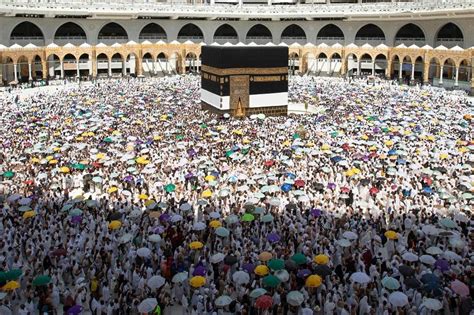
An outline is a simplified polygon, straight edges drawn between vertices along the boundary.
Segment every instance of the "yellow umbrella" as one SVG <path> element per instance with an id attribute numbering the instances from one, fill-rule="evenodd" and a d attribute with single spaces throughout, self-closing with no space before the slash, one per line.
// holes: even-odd
<path id="1" fill-rule="evenodd" d="M 324 144 L 321 146 L 321 150 L 330 150 L 330 146 L 328 144 Z"/>
<path id="2" fill-rule="evenodd" d="M 449 154 L 447 153 L 441 153 L 439 157 L 441 159 L 447 159 L 449 156 Z"/>
<path id="3" fill-rule="evenodd" d="M 318 275 L 312 275 L 307 278 L 305 283 L 306 287 L 312 288 L 316 288 L 320 286 L 321 286 L 322 282 L 322 278 Z"/>
<path id="4" fill-rule="evenodd" d="M 54 147 L 53 150 L 53 152 L 57 152 L 61 150 L 59 147 Z"/>
<path id="5" fill-rule="evenodd" d="M 31 161 L 33 163 L 39 163 L 40 161 L 40 159 L 35 157 L 36 158 L 32 158 Z"/>
<path id="6" fill-rule="evenodd" d="M 58 160 L 54 159 L 53 159 L 49 161 L 49 165 L 50 164 L 54 165 L 58 163 Z"/>
<path id="7" fill-rule="evenodd" d="M 59 169 L 61 173 L 69 173 L 70 171 L 71 170 L 67 167 L 62 167 Z"/>
<path id="8" fill-rule="evenodd" d="M 193 276 L 189 281 L 189 283 L 192 287 L 197 288 L 198 288 L 206 284 L 206 278 L 205 278 L 201 276 Z"/>
<path id="9" fill-rule="evenodd" d="M 103 153 L 98 153 L 97 152 L 96 157 L 97 160 L 104 159 L 106 155 Z"/>
<path id="10" fill-rule="evenodd" d="M 11 291 L 20 288 L 20 284 L 16 281 L 10 281 L 6 283 L 2 288 L 3 291 Z"/>
<path id="11" fill-rule="evenodd" d="M 203 248 L 203 243 L 198 241 L 194 241 L 189 244 L 189 248 L 194 250 Z"/>
<path id="12" fill-rule="evenodd" d="M 386 142 L 385 140 L 385 144 L 388 148 L 389 147 L 393 146 L 394 142 L 391 140 L 387 140 Z"/>
<path id="13" fill-rule="evenodd" d="M 377 147 L 375 146 L 371 146 L 370 148 L 369 146 L 369 151 L 377 151 Z"/>
<path id="14" fill-rule="evenodd" d="M 145 194 L 141 194 L 137 197 L 141 200 L 146 200 L 150 197 L 149 196 Z"/>
<path id="15" fill-rule="evenodd" d="M 118 189 L 118 188 L 114 186 L 112 188 L 111 186 L 108 190 L 108 193 L 113 193 L 119 190 Z"/>
<path id="16" fill-rule="evenodd" d="M 329 258 L 328 256 L 323 254 L 318 254 L 320 255 L 315 256 L 313 260 L 316 263 L 320 265 L 324 265 L 328 264 L 329 260 Z"/>
<path id="17" fill-rule="evenodd" d="M 147 206 L 147 207 L 156 202 L 152 199 L 150 199 L 145 202 L 145 206 Z"/>
<path id="18" fill-rule="evenodd" d="M 265 251 L 261 253 L 260 253 L 258 257 L 260 261 L 269 261 L 274 256 L 269 252 Z"/>
<path id="19" fill-rule="evenodd" d="M 142 156 L 138 158 L 137 157 L 136 161 L 138 164 L 145 165 L 150 163 L 150 161 L 145 158 L 147 157 Z"/>
<path id="20" fill-rule="evenodd" d="M 242 136 L 243 135 L 243 131 L 239 129 L 238 130 L 234 130 L 233 133 L 237 135 Z"/>
<path id="21" fill-rule="evenodd" d="M 160 118 L 160 120 L 165 121 L 163 120 L 167 120 L 168 116 L 166 115 L 161 115 Z"/>
<path id="22" fill-rule="evenodd" d="M 208 189 L 207 189 L 203 191 L 201 196 L 204 198 L 210 198 L 212 195 L 212 191 Z"/>
<path id="23" fill-rule="evenodd" d="M 387 238 L 392 240 L 397 239 L 398 239 L 398 233 L 392 230 L 389 230 L 384 233 L 384 234 Z"/>
<path id="24" fill-rule="evenodd" d="M 217 178 L 215 176 L 211 175 L 207 175 L 205 178 L 206 181 L 213 181 Z"/>
<path id="25" fill-rule="evenodd" d="M 353 170 L 349 170 L 344 173 L 345 175 L 350 177 L 355 175 L 354 171 Z"/>
<path id="26" fill-rule="evenodd" d="M 363 140 L 367 140 L 370 138 L 366 135 L 362 135 L 361 137 Z"/>
<path id="27" fill-rule="evenodd" d="M 254 270 L 255 274 L 256 274 L 260 276 L 265 276 L 269 274 L 269 268 L 265 265 L 258 265 Z"/>
<path id="28" fill-rule="evenodd" d="M 116 136 L 121 134 L 119 130 L 115 130 L 112 132 L 113 133 L 111 134 Z"/>
<path id="29" fill-rule="evenodd" d="M 306 145 L 306 147 L 311 147 L 309 148 L 314 147 L 314 143 L 310 141 L 308 141 Z"/>
<path id="30" fill-rule="evenodd" d="M 33 217 L 36 215 L 36 212 L 33 210 L 29 211 L 27 211 L 23 213 L 23 218 L 25 219 Z"/>
<path id="31" fill-rule="evenodd" d="M 217 220 L 214 220 L 210 222 L 209 225 L 209 226 L 213 228 L 217 228 L 222 226 L 222 223 L 221 222 Z"/>
<path id="32" fill-rule="evenodd" d="M 110 230 L 115 230 L 120 228 L 122 224 L 121 222 L 117 220 L 114 220 L 110 222 L 108 226 Z"/>
<path id="33" fill-rule="evenodd" d="M 46 159 L 47 160 L 49 161 L 54 159 L 54 157 L 52 156 L 47 156 Z"/>
<path id="34" fill-rule="evenodd" d="M 292 143 L 288 140 L 285 141 L 281 144 L 284 146 L 290 146 L 291 144 Z"/>
<path id="35" fill-rule="evenodd" d="M 243 144 L 248 144 L 252 142 L 248 139 L 246 138 L 245 137 L 242 141 Z"/>

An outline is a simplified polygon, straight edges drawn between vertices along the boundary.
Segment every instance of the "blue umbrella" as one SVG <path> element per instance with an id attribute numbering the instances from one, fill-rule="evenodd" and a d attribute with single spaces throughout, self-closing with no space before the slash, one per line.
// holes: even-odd
<path id="1" fill-rule="evenodd" d="M 397 159 L 397 164 L 404 165 L 408 162 L 407 161 L 403 159 Z"/>
<path id="2" fill-rule="evenodd" d="M 297 175 L 296 177 L 296 174 L 288 172 L 284 175 L 287 177 L 292 179 L 296 179 Z"/>
<path id="3" fill-rule="evenodd" d="M 287 183 L 286 183 L 281 186 L 281 190 L 284 192 L 288 192 L 292 189 L 292 185 Z"/>
<path id="4" fill-rule="evenodd" d="M 396 150 L 392 149 L 390 150 L 389 150 L 387 154 L 390 155 L 397 155 L 397 154 Z"/>
<path id="5" fill-rule="evenodd" d="M 422 191 L 423 193 L 427 193 L 429 194 L 433 193 L 433 191 L 431 187 L 424 187 Z"/>
<path id="6" fill-rule="evenodd" d="M 340 156 L 334 156 L 333 158 L 332 156 L 330 160 L 335 163 L 337 163 L 343 160 L 344 159 Z"/>

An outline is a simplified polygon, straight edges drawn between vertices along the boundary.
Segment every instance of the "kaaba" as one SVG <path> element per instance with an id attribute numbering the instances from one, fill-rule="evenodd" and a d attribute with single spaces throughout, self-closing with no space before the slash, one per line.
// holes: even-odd
<path id="1" fill-rule="evenodd" d="M 253 47 L 229 46 L 222 47 L 216 46 L 203 46 L 201 53 L 201 103 L 202 109 L 221 114 L 227 113 L 234 117 L 242 117 L 257 114 L 264 114 L 268 116 L 276 116 L 287 115 L 288 105 L 288 47 L 251 46 Z"/>

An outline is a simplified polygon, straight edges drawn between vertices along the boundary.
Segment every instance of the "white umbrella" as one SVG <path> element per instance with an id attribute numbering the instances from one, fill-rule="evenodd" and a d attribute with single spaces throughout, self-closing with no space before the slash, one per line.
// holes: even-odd
<path id="1" fill-rule="evenodd" d="M 351 242 L 349 240 L 345 239 L 341 239 L 337 241 L 337 244 L 342 247 L 349 247 L 351 246 Z"/>
<path id="2" fill-rule="evenodd" d="M 458 237 L 453 237 L 449 239 L 449 244 L 454 247 L 460 249 L 464 248 L 466 244 L 465 241 L 464 241 Z"/>
<path id="3" fill-rule="evenodd" d="M 188 277 L 188 273 L 186 272 L 182 272 L 175 274 L 172 279 L 172 282 L 175 283 L 180 283 L 186 281 Z"/>
<path id="4" fill-rule="evenodd" d="M 162 240 L 161 239 L 160 235 L 156 234 L 153 234 L 149 236 L 148 239 L 150 242 L 154 243 L 158 243 Z"/>
<path id="5" fill-rule="evenodd" d="M 138 311 L 141 313 L 148 313 L 153 311 L 157 305 L 158 303 L 156 299 L 157 298 L 148 298 L 144 300 L 138 305 Z"/>
<path id="6" fill-rule="evenodd" d="M 237 284 L 239 285 L 241 284 L 245 284 L 249 283 L 250 279 L 250 277 L 248 273 L 244 271 L 236 271 L 232 276 L 233 281 Z"/>
<path id="7" fill-rule="evenodd" d="M 453 261 L 458 261 L 462 260 L 462 257 L 454 252 L 452 251 L 445 251 L 443 255 L 446 259 Z"/>
<path id="8" fill-rule="evenodd" d="M 127 233 L 123 235 L 119 238 L 119 242 L 122 243 L 128 243 L 133 237 L 133 235 L 129 233 Z"/>
<path id="9" fill-rule="evenodd" d="M 17 202 L 21 205 L 26 205 L 30 204 L 32 200 L 30 199 L 32 198 L 23 198 L 21 199 Z"/>
<path id="10" fill-rule="evenodd" d="M 10 195 L 7 199 L 8 202 L 13 202 L 21 198 L 21 195 L 19 194 L 12 194 L 14 195 Z"/>
<path id="11" fill-rule="evenodd" d="M 182 221 L 183 219 L 184 218 L 180 215 L 176 214 L 177 215 L 173 215 L 171 218 L 171 222 L 175 223 L 178 222 Z"/>
<path id="12" fill-rule="evenodd" d="M 129 215 L 127 215 L 131 218 L 136 218 L 140 217 L 142 213 L 141 210 L 136 210 L 138 209 L 131 211 Z"/>
<path id="13" fill-rule="evenodd" d="M 212 212 L 208 215 L 213 219 L 219 219 L 221 215 L 219 214 L 221 213 L 216 212 Z"/>
<path id="14" fill-rule="evenodd" d="M 285 282 L 289 280 L 289 272 L 284 269 L 283 269 L 275 272 L 275 276 L 282 282 Z"/>
<path id="15" fill-rule="evenodd" d="M 438 235 L 439 233 L 439 232 L 438 228 L 432 225 L 424 225 L 422 228 L 422 230 L 425 234 L 430 235 Z"/>
<path id="16" fill-rule="evenodd" d="M 223 296 L 219 296 L 215 301 L 216 308 L 217 307 L 224 307 L 232 303 L 232 301 L 233 301 L 231 297 L 226 295 L 221 295 Z"/>
<path id="17" fill-rule="evenodd" d="M 366 273 L 362 272 L 354 272 L 350 277 L 350 279 L 354 282 L 362 284 L 365 284 L 371 282 L 371 279 Z"/>
<path id="18" fill-rule="evenodd" d="M 193 230 L 198 231 L 204 230 L 206 228 L 206 224 L 202 222 L 197 222 L 193 224 Z"/>
<path id="19" fill-rule="evenodd" d="M 225 255 L 221 253 L 218 253 L 211 256 L 210 261 L 212 263 L 219 263 L 223 261 L 225 257 Z"/>
<path id="20" fill-rule="evenodd" d="M 416 254 L 409 252 L 405 252 L 402 256 L 403 259 L 407 261 L 412 262 L 418 261 L 419 258 L 418 257 Z"/>
<path id="21" fill-rule="evenodd" d="M 436 261 L 436 260 L 433 256 L 429 255 L 423 255 L 419 257 L 419 260 L 423 263 L 430 265 L 433 265 Z"/>
<path id="22" fill-rule="evenodd" d="M 149 287 L 153 290 L 155 290 L 161 287 L 165 284 L 166 280 L 162 276 L 156 275 L 157 276 L 152 276 L 147 282 L 148 287 Z"/>
<path id="23" fill-rule="evenodd" d="M 436 311 L 441 309 L 443 306 L 441 302 L 439 300 L 431 298 L 428 298 L 424 300 L 422 304 L 424 306 L 428 309 Z"/>
<path id="24" fill-rule="evenodd" d="M 427 253 L 431 255 L 439 255 L 443 253 L 443 252 L 440 248 L 435 246 L 432 246 L 427 249 L 426 248 L 426 253 Z"/>
<path id="25" fill-rule="evenodd" d="M 298 306 L 302 304 L 304 300 L 304 296 L 301 292 L 297 291 L 292 291 L 287 294 L 287 299 L 286 297 L 288 304 L 289 304 L 293 306 Z"/>
<path id="26" fill-rule="evenodd" d="M 137 250 L 137 255 L 144 258 L 150 257 L 151 253 L 151 250 L 149 248 L 143 247 Z"/>
<path id="27" fill-rule="evenodd" d="M 408 299 L 407 295 L 401 292 L 397 291 L 392 293 L 389 296 L 389 302 L 395 307 L 402 307 L 408 304 Z"/>
<path id="28" fill-rule="evenodd" d="M 184 203 L 180 206 L 180 210 L 184 211 L 188 211 L 191 210 L 192 206 L 192 205 L 188 203 Z"/>
<path id="29" fill-rule="evenodd" d="M 355 233 L 351 231 L 346 231 L 343 233 L 343 237 L 349 240 L 356 240 L 358 237 L 359 236 Z"/>

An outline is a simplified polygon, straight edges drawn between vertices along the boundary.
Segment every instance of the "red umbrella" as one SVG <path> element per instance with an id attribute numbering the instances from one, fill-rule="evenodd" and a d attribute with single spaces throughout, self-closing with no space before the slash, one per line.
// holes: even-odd
<path id="1" fill-rule="evenodd" d="M 268 160 L 264 162 L 264 164 L 266 167 L 270 167 L 274 165 L 275 162 L 272 160 Z"/>
<path id="2" fill-rule="evenodd" d="M 423 182 L 429 186 L 431 186 L 433 181 L 432 179 L 428 177 L 424 177 L 423 180 Z"/>
<path id="3" fill-rule="evenodd" d="M 348 151 L 350 148 L 349 144 L 348 143 L 344 143 L 342 146 L 342 148 L 344 151 Z"/>
<path id="4" fill-rule="evenodd" d="M 98 168 L 102 167 L 101 163 L 97 162 L 93 162 L 92 165 L 93 167 Z"/>
<path id="5" fill-rule="evenodd" d="M 456 279 L 456 280 L 452 281 L 450 286 L 453 291 L 461 296 L 461 297 L 468 296 L 470 295 L 470 291 L 468 286 L 464 283 Z"/>
<path id="6" fill-rule="evenodd" d="M 263 309 L 268 309 L 272 307 L 273 302 L 272 297 L 271 297 L 267 295 L 262 295 L 257 299 L 255 304 L 256 308 Z"/>
<path id="7" fill-rule="evenodd" d="M 374 195 L 378 193 L 379 191 L 379 189 L 375 187 L 373 187 L 369 190 L 370 194 Z"/>
<path id="8" fill-rule="evenodd" d="M 349 188 L 344 186 L 344 187 L 341 188 L 341 192 L 344 193 L 349 193 L 350 191 L 350 189 Z"/>
<path id="9" fill-rule="evenodd" d="M 296 181 L 295 179 L 294 186 L 299 188 L 300 187 L 304 187 L 305 183 L 303 180 L 299 179 L 297 179 Z"/>
<path id="10" fill-rule="evenodd" d="M 34 181 L 32 180 L 27 180 L 23 182 L 25 183 L 23 184 L 29 185 L 33 185 Z"/>

